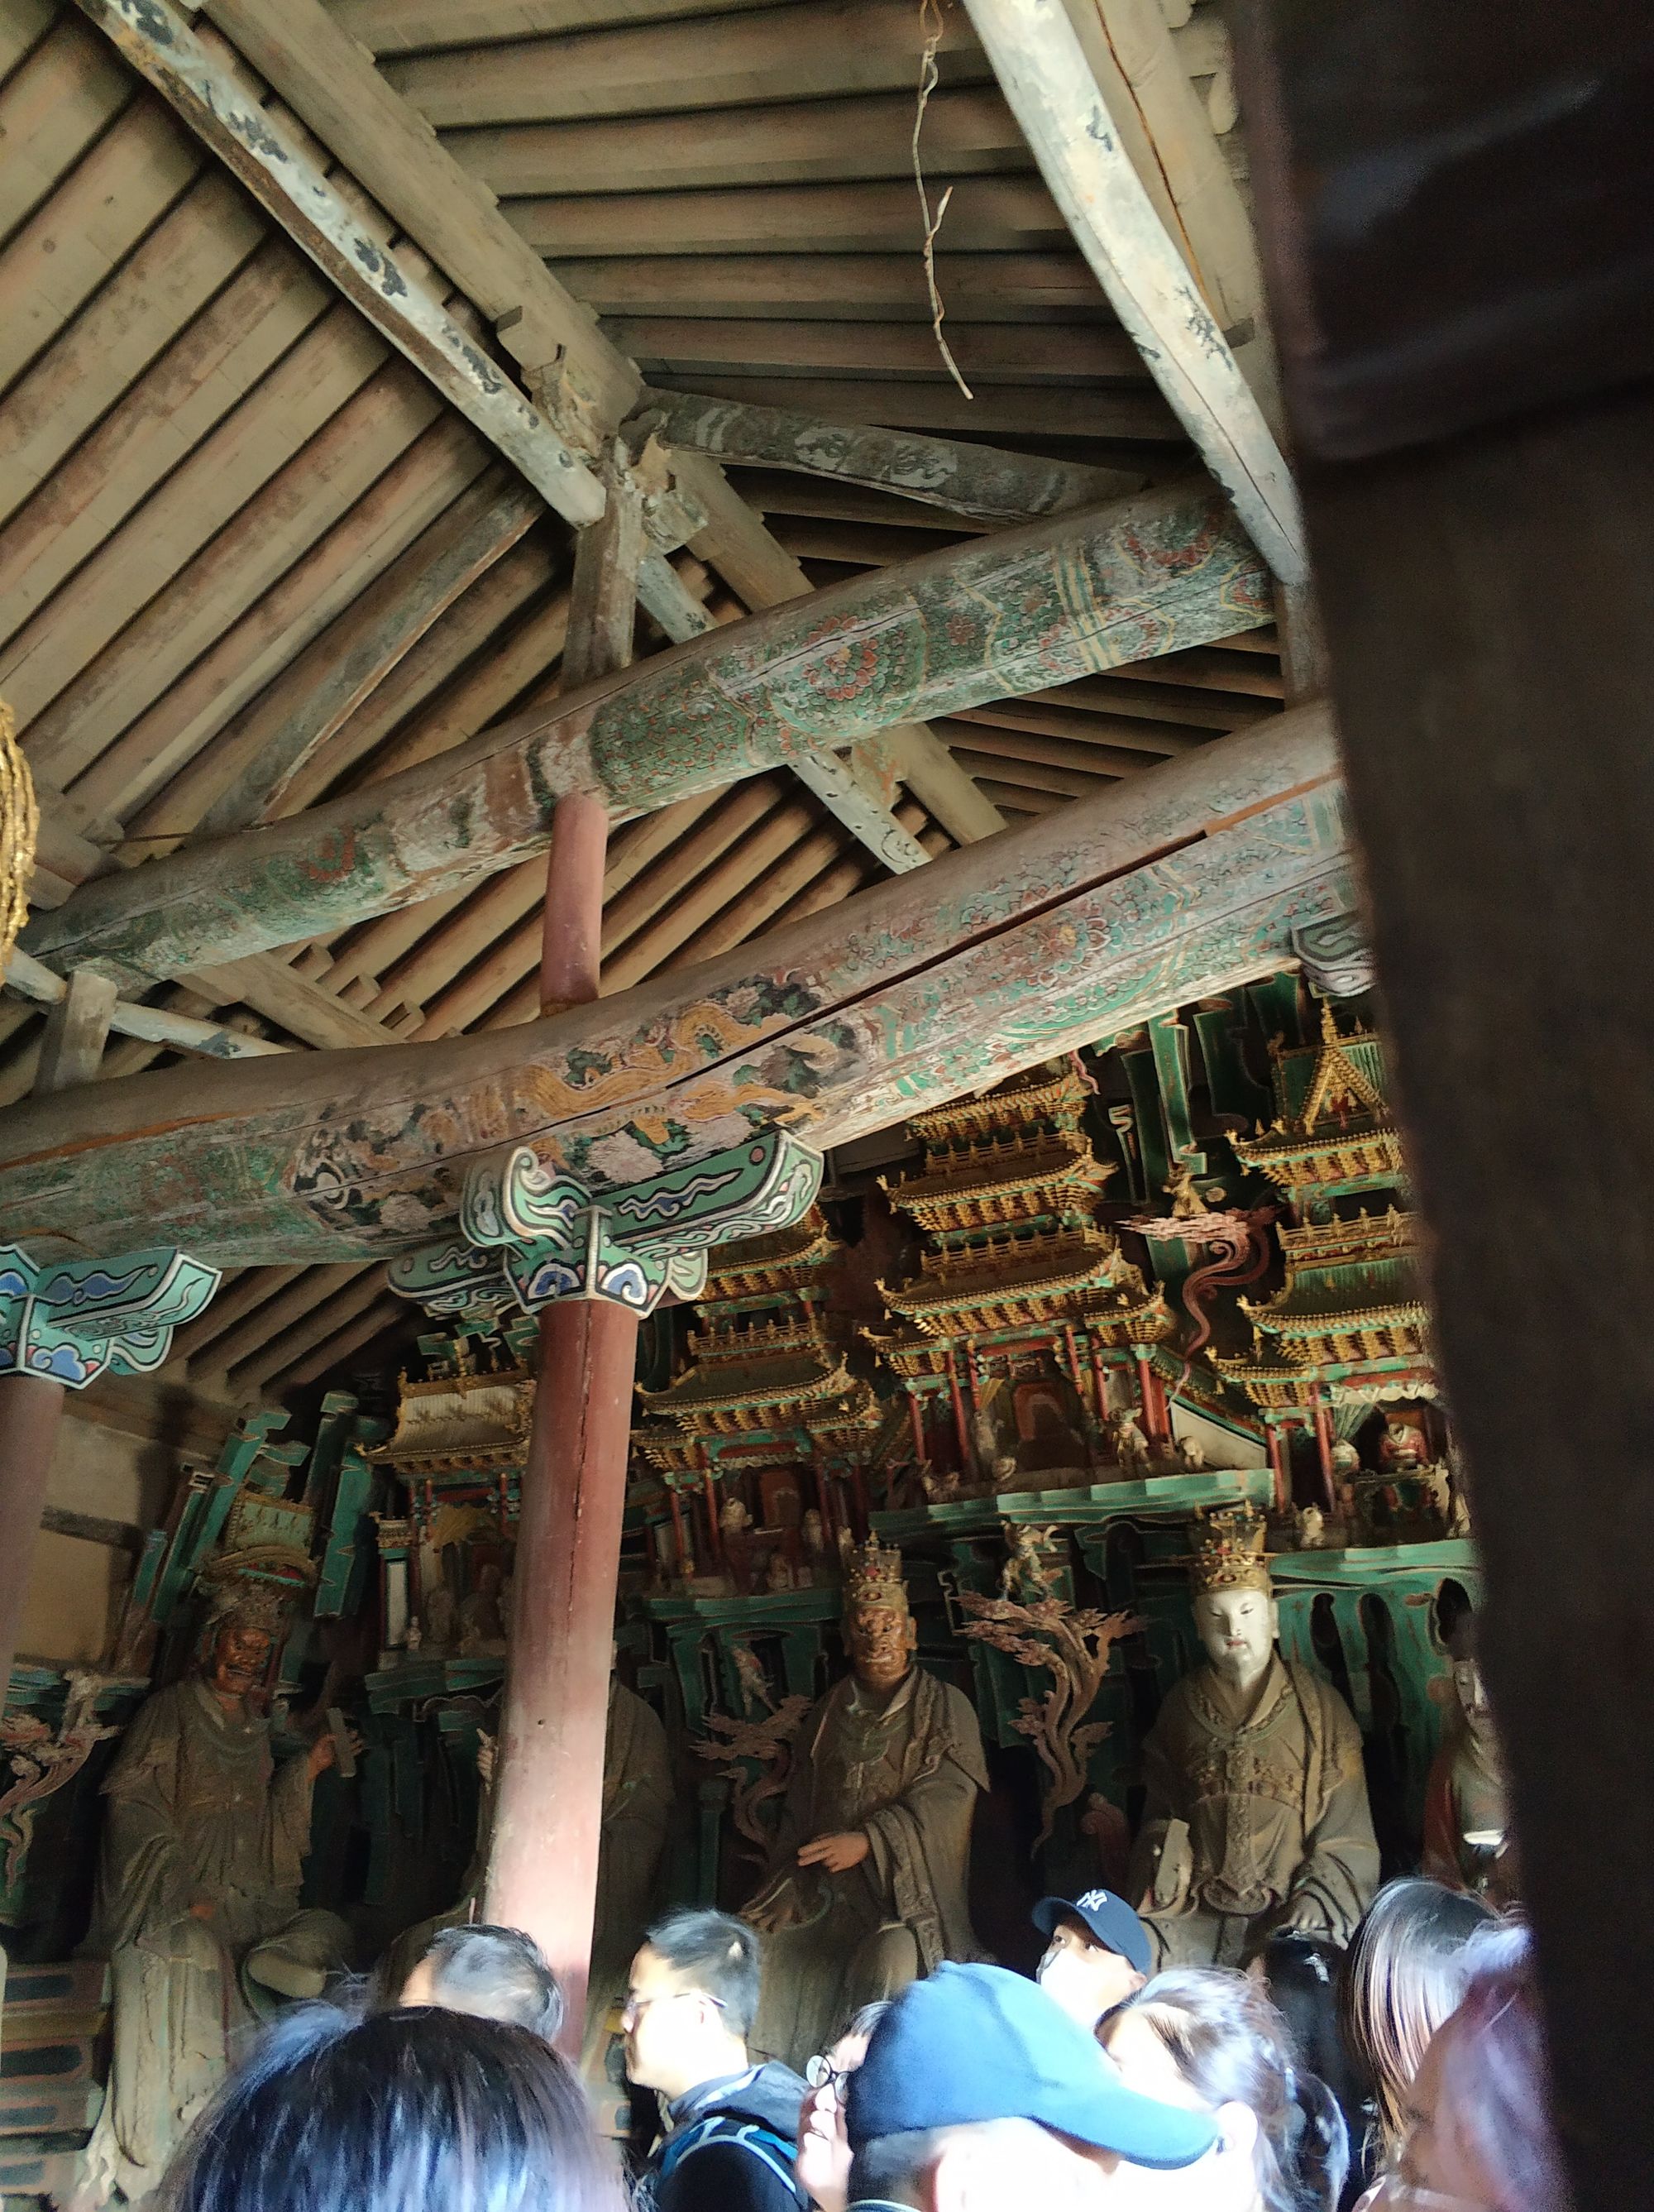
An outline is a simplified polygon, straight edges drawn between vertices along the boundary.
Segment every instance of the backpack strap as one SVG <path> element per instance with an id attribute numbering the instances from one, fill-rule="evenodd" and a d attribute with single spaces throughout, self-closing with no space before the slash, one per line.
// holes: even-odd
<path id="1" fill-rule="evenodd" d="M 730 2114 L 715 2113 L 670 2135 L 663 2149 L 657 2172 L 663 2182 L 683 2160 L 702 2148 L 719 2145 L 733 2145 L 743 2148 L 768 2168 L 803 2209 L 811 2202 L 799 2186 L 794 2169 L 795 2147 L 775 2130 L 755 2120 L 739 2120 Z"/>

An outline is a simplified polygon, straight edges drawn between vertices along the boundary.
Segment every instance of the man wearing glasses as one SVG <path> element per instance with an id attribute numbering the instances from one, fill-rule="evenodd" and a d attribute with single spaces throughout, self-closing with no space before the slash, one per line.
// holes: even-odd
<path id="1" fill-rule="evenodd" d="M 794 2178 L 793 2158 L 805 2083 L 779 2063 L 751 2063 L 745 2041 L 757 2009 L 760 1977 L 759 1938 L 747 1923 L 712 1910 L 682 1909 L 653 1923 L 632 1964 L 622 2021 L 628 2079 L 657 2092 L 664 2105 L 668 2132 L 652 2155 L 639 2195 L 659 2212 L 798 2212 L 809 2203 Z"/>

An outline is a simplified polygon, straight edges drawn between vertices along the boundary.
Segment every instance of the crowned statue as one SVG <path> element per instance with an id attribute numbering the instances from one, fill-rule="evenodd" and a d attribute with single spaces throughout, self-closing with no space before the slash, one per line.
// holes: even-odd
<path id="1" fill-rule="evenodd" d="M 898 1554 L 872 1540 L 851 1555 L 845 1580 L 844 1633 L 852 1669 L 806 1717 L 798 1736 L 768 1877 L 743 1916 L 764 1934 L 764 1991 L 752 2041 L 760 2051 L 797 2065 L 827 2046 L 857 2005 L 892 1995 L 942 1961 L 979 1957 L 968 1913 L 967 1885 L 973 1808 L 989 1782 L 976 1715 L 967 1698 L 914 1662 L 916 1637 Z"/>
<path id="2" fill-rule="evenodd" d="M 136 1715 L 102 1787 L 107 1804 L 91 1948 L 108 1948 L 113 1981 L 113 2049 L 106 2099 L 76 2179 L 76 2207 L 143 2197 L 158 2185 L 170 2154 L 240 2053 L 245 2034 L 286 1998 L 318 1996 L 330 1970 L 344 1966 L 347 1929 L 331 1913 L 299 1909 L 302 1863 L 309 1845 L 313 1782 L 337 1755 L 330 1733 L 277 1765 L 261 1697 L 284 1626 L 287 1592 L 273 1583 L 231 1579 L 219 1588 L 190 1674 L 148 1698 Z"/>
<path id="3" fill-rule="evenodd" d="M 1359 1729 L 1343 1699 L 1307 1669 L 1276 1653 L 1277 1610 L 1264 1555 L 1264 1518 L 1249 1505 L 1212 1513 L 1197 1534 L 1192 1568 L 1194 1621 L 1208 1661 L 1170 1689 L 1144 1746 L 1145 1812 L 1132 1863 L 1132 1891 L 1163 1965 L 1234 1965 L 1270 1932 L 1318 1934 L 1345 1944 L 1377 1886 L 1380 1863 L 1369 1808 Z"/>

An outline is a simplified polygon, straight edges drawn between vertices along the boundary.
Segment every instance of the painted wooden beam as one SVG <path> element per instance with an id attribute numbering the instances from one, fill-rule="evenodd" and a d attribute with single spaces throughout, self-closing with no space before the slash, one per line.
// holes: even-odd
<path id="1" fill-rule="evenodd" d="M 92 1083 L 96 1077 L 111 1024 L 118 993 L 112 981 L 83 969 L 76 969 L 67 975 L 64 994 L 49 1009 L 33 1085 L 35 1094 L 50 1094 Z"/>
<path id="2" fill-rule="evenodd" d="M 139 869 L 94 882 L 31 927 L 27 949 L 60 968 L 95 963 L 117 977 L 173 975 L 201 963 L 307 939 L 476 881 L 546 848 L 554 801 L 573 788 L 601 794 L 616 819 L 872 734 L 896 722 L 1048 686 L 1174 647 L 1201 644 L 1271 617 L 1268 574 L 1215 490 L 1178 487 L 1091 512 L 1045 520 L 851 580 L 704 636 L 497 727 L 451 754 L 295 817 L 178 852 Z"/>
<path id="3" fill-rule="evenodd" d="M 1351 909 L 1356 893 L 1330 716 L 1312 705 L 1140 775 L 983 847 L 956 853 L 700 968 L 518 1028 L 360 1054 L 298 1054 L 264 1065 L 148 1073 L 0 1115 L 0 1212 L 39 1254 L 120 1252 L 160 1220 L 194 1253 L 221 1264 L 368 1261 L 421 1246 L 452 1229 L 466 1167 L 520 1143 L 601 1191 L 783 1127 L 816 1148 L 839 1143 L 1293 959 L 1293 928 Z"/>
<path id="4" fill-rule="evenodd" d="M 282 121 L 252 100 L 166 0 L 77 0 L 82 10 L 111 40 L 132 68 L 163 97 L 383 337 L 413 362 L 489 441 L 508 457 L 554 508 L 577 526 L 594 521 L 603 506 L 601 487 L 545 417 L 459 325 L 403 276 L 387 248 L 372 235 L 314 159 Z"/>
<path id="5" fill-rule="evenodd" d="M 698 451 L 720 461 L 768 466 L 874 489 L 998 524 L 1015 523 L 1130 494 L 1143 488 L 1140 475 L 869 426 L 849 426 L 790 410 L 651 389 L 627 427 L 633 436 L 657 435 L 669 449 Z"/>
<path id="6" fill-rule="evenodd" d="M 1009 103 L 1076 241 L 1170 403 L 1272 568 L 1283 582 L 1300 585 L 1308 576 L 1301 514 L 1291 474 L 1275 437 L 1175 240 L 1168 234 L 1125 148 L 1062 0 L 966 0 L 966 9 Z"/>

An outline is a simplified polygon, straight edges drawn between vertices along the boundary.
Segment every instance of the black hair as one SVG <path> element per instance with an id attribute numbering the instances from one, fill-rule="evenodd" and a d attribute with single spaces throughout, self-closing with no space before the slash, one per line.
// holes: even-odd
<path id="1" fill-rule="evenodd" d="M 519 2027 L 431 2008 L 356 2017 L 324 2004 L 296 2008 L 273 2026 L 199 2117 L 169 2168 L 154 2202 L 161 2212 L 314 2212 L 317 2206 L 348 2206 L 357 2212 L 621 2212 L 621 2199 L 573 2069 L 538 2036 Z"/>
<path id="2" fill-rule="evenodd" d="M 1105 2015 L 1100 2032 L 1106 2049 L 1108 2027 L 1130 2011 L 1142 2014 L 1186 2082 L 1211 2112 L 1230 2101 L 1249 2106 L 1258 2120 L 1254 2162 L 1264 2212 L 1334 2212 L 1348 2171 L 1349 2147 L 1347 2126 L 1331 2093 L 1320 2080 L 1295 2064 L 1287 2023 L 1258 1983 L 1245 1974 L 1215 1968 L 1187 1968 L 1160 1972 Z"/>
<path id="3" fill-rule="evenodd" d="M 560 1988 L 538 1945 L 524 1931 L 489 1923 L 451 1927 L 437 1933 L 422 1956 L 431 1968 L 433 2001 L 451 2009 L 520 2026 L 551 2042 L 561 2026 L 565 2007 Z"/>
<path id="4" fill-rule="evenodd" d="M 688 1985 L 718 2002 L 727 2028 L 744 2040 L 749 2033 L 757 2011 L 760 1984 L 760 1953 L 758 1936 L 749 1925 L 736 1917 L 709 1908 L 678 1908 L 664 1914 L 650 1925 L 644 1941 Z"/>
<path id="5" fill-rule="evenodd" d="M 1341 2029 L 1339 2001 L 1345 1958 L 1344 1948 L 1329 1936 L 1287 1930 L 1269 1936 L 1253 1955 L 1253 1962 L 1287 2027 L 1299 2071 L 1314 2075 L 1328 2087 L 1344 2120 L 1353 2156 L 1366 2133 L 1363 2076 L 1348 2051 Z"/>
<path id="6" fill-rule="evenodd" d="M 854 2153 L 849 2183 L 849 2199 L 851 2205 L 866 2199 L 916 2204 L 915 2185 L 939 2154 L 947 2130 L 934 2128 L 895 2132 L 867 2141 Z"/>
<path id="7" fill-rule="evenodd" d="M 860 2006 L 840 2027 L 833 2039 L 834 2044 L 849 2037 L 869 2038 L 880 2020 L 890 2010 L 893 1999 L 874 1999 Z"/>

